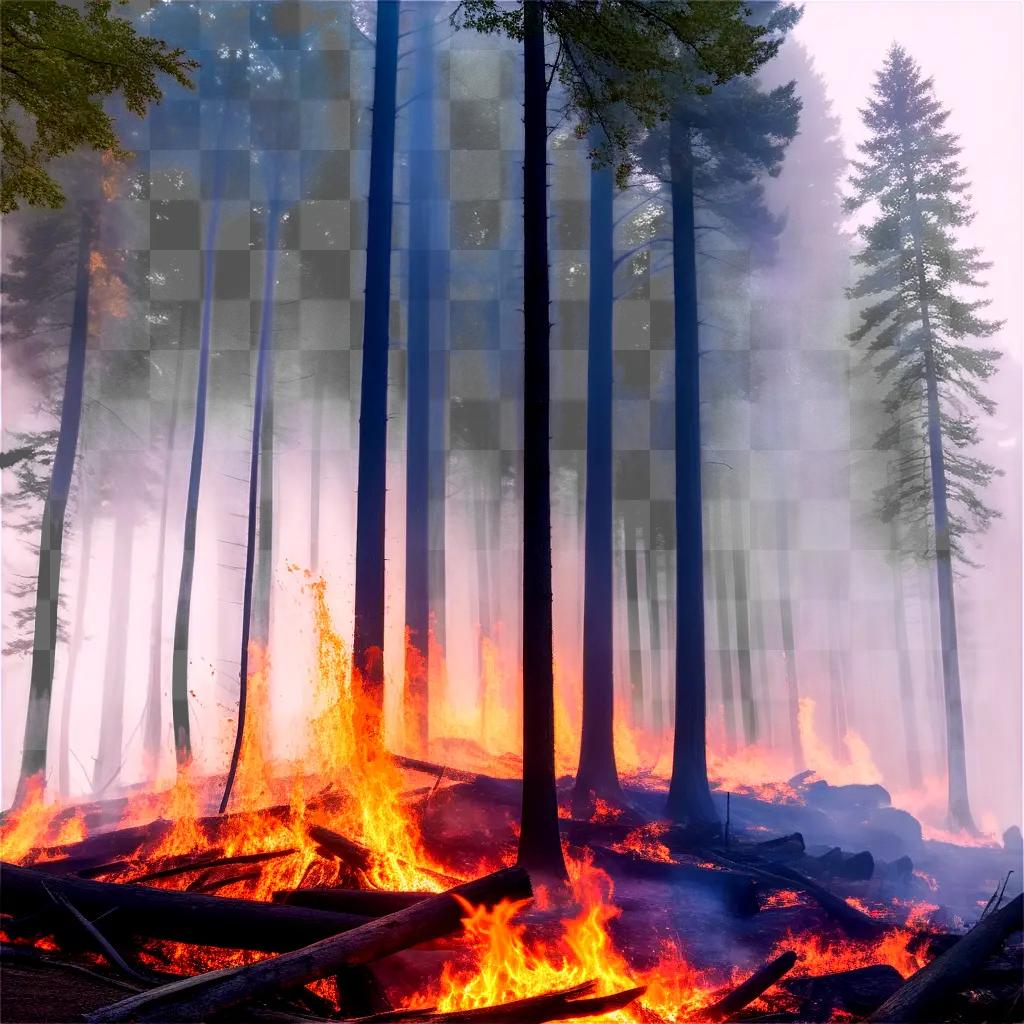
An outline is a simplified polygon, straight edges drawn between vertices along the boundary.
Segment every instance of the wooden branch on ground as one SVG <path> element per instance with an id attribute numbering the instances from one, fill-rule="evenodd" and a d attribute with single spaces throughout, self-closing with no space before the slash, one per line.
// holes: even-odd
<path id="1" fill-rule="evenodd" d="M 439 1011 L 430 1007 L 378 1014 L 357 1018 L 350 1018 L 338 1024 L 390 1024 L 395 1021 L 407 1024 L 544 1024 L 544 1022 L 597 1016 L 617 1011 L 632 1002 L 646 991 L 646 987 L 638 987 L 609 995 L 584 997 L 596 987 L 596 982 L 590 981 L 570 988 L 484 1007 L 452 1011 Z"/>
<path id="2" fill-rule="evenodd" d="M 492 904 L 504 899 L 522 899 L 533 895 L 528 874 L 520 868 L 506 868 L 344 933 L 326 938 L 306 947 L 242 967 L 219 970 L 184 979 L 90 1013 L 86 1020 L 97 1022 L 161 1022 L 206 1020 L 219 1011 L 323 978 L 351 964 L 365 964 L 414 945 L 457 931 L 464 913 L 463 900 L 471 904 Z M 295 911 L 300 908 L 275 908 Z"/>
<path id="3" fill-rule="evenodd" d="M 230 948 L 280 952 L 365 924 L 367 917 L 249 900 L 221 897 L 49 875 L 32 869 L 2 864 L 2 882 L 5 913 L 30 914 L 51 902 L 46 889 L 61 893 L 89 918 L 116 908 L 103 930 L 110 936 L 156 938 Z"/>
<path id="4" fill-rule="evenodd" d="M 273 894 L 273 902 L 287 905 L 358 914 L 364 914 L 369 917 L 378 917 L 409 907 L 430 897 L 430 893 L 350 889 L 334 887 L 310 887 L 278 891 Z"/>
<path id="5" fill-rule="evenodd" d="M 320 825 L 309 825 L 306 830 L 308 834 L 320 848 L 329 852 L 344 862 L 364 871 L 370 867 L 373 857 L 372 850 L 341 834 Z M 453 888 L 464 880 L 417 864 L 405 864 Z"/>
<path id="6" fill-rule="evenodd" d="M 136 969 L 127 962 L 113 945 L 102 933 L 93 922 L 89 921 L 62 893 L 52 891 L 49 887 L 44 884 L 44 889 L 54 902 L 65 910 L 88 936 L 99 951 L 114 968 L 121 971 L 127 978 L 144 986 L 155 984 L 154 980 Z"/>
<path id="7" fill-rule="evenodd" d="M 624 872 L 635 876 L 668 883 L 692 886 L 716 894 L 734 913 L 745 915 L 755 914 L 759 908 L 757 897 L 758 887 L 752 872 L 741 865 L 728 869 L 706 868 L 691 864 L 657 861 L 629 852 L 622 852 L 595 845 L 590 847 L 595 864 L 611 872 Z"/>
<path id="8" fill-rule="evenodd" d="M 235 865 L 258 863 L 296 854 L 297 850 L 289 849 L 259 852 L 225 857 L 216 857 L 202 856 L 168 867 L 148 872 L 136 877 L 124 880 L 123 884 L 135 884 L 213 868 Z"/>
<path id="9" fill-rule="evenodd" d="M 792 969 L 796 962 L 796 952 L 787 951 L 761 968 L 723 997 L 694 1015 L 694 1019 L 710 1021 L 724 1021 L 744 1008 L 759 997 Z"/>
<path id="10" fill-rule="evenodd" d="M 869 1022 L 916 1022 L 935 1019 L 931 1013 L 946 999 L 965 988 L 976 974 L 984 968 L 990 956 L 1000 948 L 1008 936 L 1024 927 L 1024 895 L 1019 895 L 1002 909 L 987 916 L 950 948 L 909 978 L 900 989 L 867 1018 Z"/>
<path id="11" fill-rule="evenodd" d="M 784 865 L 774 862 L 764 867 L 747 863 L 739 863 L 715 851 L 709 851 L 706 856 L 733 869 L 747 871 L 756 878 L 781 888 L 803 891 L 809 896 L 853 938 L 874 938 L 893 925 L 873 918 L 852 906 L 814 881 Z"/>

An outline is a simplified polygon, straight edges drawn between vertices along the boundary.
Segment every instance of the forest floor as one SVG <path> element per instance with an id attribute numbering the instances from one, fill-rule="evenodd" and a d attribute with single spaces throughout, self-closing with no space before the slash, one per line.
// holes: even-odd
<path id="1" fill-rule="evenodd" d="M 1021 891 L 1022 852 L 995 845 L 964 846 L 925 840 L 915 818 L 890 806 L 887 792 L 879 786 L 832 786 L 812 778 L 778 785 L 766 800 L 751 794 L 731 794 L 728 840 L 716 842 L 714 855 L 684 849 L 675 835 L 658 828 L 641 831 L 637 840 L 621 842 L 626 827 L 612 817 L 596 824 L 562 821 L 570 855 L 593 856 L 614 883 L 613 908 L 606 926 L 616 948 L 638 972 L 651 971 L 665 947 L 679 950 L 696 975 L 735 980 L 789 949 L 797 951 L 798 967 L 778 986 L 776 998 L 732 1019 L 777 1021 L 860 1019 L 982 915 L 995 892 L 1005 885 L 1004 902 Z M 436 861 L 467 877 L 514 859 L 519 815 L 517 783 L 494 785 L 449 780 L 432 792 L 419 816 L 423 845 Z M 31 960 L 5 945 L 0 972 L 0 1018 L 5 1022 L 72 1021 L 127 994 L 102 974 Z M 740 910 L 699 878 L 699 871 L 714 875 L 706 856 L 755 857 L 760 843 L 791 836 L 771 861 L 790 866 L 890 929 L 868 942 L 852 939 L 829 913 L 799 889 L 761 893 L 756 911 Z M 942 1019 L 950 1021 L 1020 1020 L 1022 1007 L 1014 1003 L 1024 964 L 1024 946 L 1018 932 L 988 966 L 978 988 L 949 1001 Z M 427 991 L 445 966 L 472 970 L 475 951 L 460 940 L 436 942 L 385 958 L 373 967 L 377 979 L 396 1007 L 416 992 Z M 543 893 L 520 919 L 536 940 L 551 942 L 573 910 L 564 897 Z M 657 820 L 664 797 L 663 784 L 650 779 L 627 780 L 625 793 L 632 805 Z M 696 880 L 660 877 L 672 864 L 694 868 Z M 563 815 L 568 816 L 569 779 L 560 781 Z M 826 988 L 814 987 L 811 976 L 833 975 Z M 422 773 L 407 772 L 410 789 L 423 781 Z M 619 850 L 610 861 L 597 860 L 600 851 Z"/>

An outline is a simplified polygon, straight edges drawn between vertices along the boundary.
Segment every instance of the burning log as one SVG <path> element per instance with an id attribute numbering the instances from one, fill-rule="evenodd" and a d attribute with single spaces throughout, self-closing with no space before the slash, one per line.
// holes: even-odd
<path id="1" fill-rule="evenodd" d="M 365 871 L 371 867 L 373 854 L 368 848 L 338 833 L 319 825 L 308 825 L 307 833 L 321 849 L 356 868 Z M 408 865 L 450 886 L 458 885 L 463 880 L 419 865 Z"/>
<path id="2" fill-rule="evenodd" d="M 405 909 L 430 897 L 430 893 L 349 889 L 333 887 L 311 887 L 274 892 L 273 899 L 275 903 L 348 913 L 363 914 L 369 917 L 378 917 Z"/>
<path id="3" fill-rule="evenodd" d="M 492 1006 L 446 1012 L 430 1011 L 413 1012 L 411 1016 L 383 1015 L 359 1019 L 358 1024 L 389 1021 L 402 1021 L 406 1024 L 543 1024 L 548 1021 L 563 1020 L 590 1017 L 614 1012 L 628 1005 L 645 992 L 644 986 L 605 996 L 579 998 L 595 988 L 595 982 L 587 982 L 569 989 L 543 994 Z"/>
<path id="4" fill-rule="evenodd" d="M 941 1002 L 965 988 L 984 967 L 990 956 L 997 951 L 1010 934 L 1024 927 L 1024 895 L 1019 895 L 1002 909 L 988 915 L 949 949 L 916 973 L 868 1018 L 868 1022 L 913 1022 L 934 1019 L 931 1013 Z"/>
<path id="5" fill-rule="evenodd" d="M 798 959 L 794 951 L 787 951 L 761 968 L 723 997 L 694 1015 L 695 1019 L 711 1021 L 723 1021 L 737 1013 L 762 995 L 792 969 Z"/>
<path id="6" fill-rule="evenodd" d="M 433 940 L 458 929 L 464 912 L 462 900 L 474 904 L 492 904 L 505 898 L 522 899 L 532 895 L 529 877 L 521 868 L 507 868 L 437 895 L 404 910 L 296 950 L 243 967 L 215 971 L 183 979 L 101 1009 L 86 1018 L 94 1022 L 134 1021 L 204 1021 L 217 1011 L 317 980 L 353 964 L 365 964 L 425 941 Z M 274 909 L 297 912 L 301 909 L 269 905 Z M 323 913 L 305 910 L 301 913 Z"/>
<path id="7" fill-rule="evenodd" d="M 2 878 L 5 913 L 29 914 L 50 904 L 48 891 L 61 894 L 91 919 L 106 911 L 117 910 L 103 924 L 108 936 L 129 937 L 140 936 L 229 948 L 280 952 L 360 926 L 368 920 L 363 916 L 175 891 L 49 875 L 34 869 L 2 864 Z"/>
<path id="8" fill-rule="evenodd" d="M 150 881 L 203 870 L 235 865 L 258 863 L 296 854 L 296 849 L 284 849 L 221 857 L 213 857 L 204 855 L 161 869 L 151 871 L 126 881 L 133 884 Z"/>
<path id="9" fill-rule="evenodd" d="M 625 872 L 641 878 L 696 887 L 714 893 L 737 915 L 752 915 L 759 910 L 757 882 L 750 872 L 738 864 L 734 868 L 720 869 L 648 859 L 631 852 L 621 852 L 600 846 L 592 846 L 594 863 L 608 871 Z"/>

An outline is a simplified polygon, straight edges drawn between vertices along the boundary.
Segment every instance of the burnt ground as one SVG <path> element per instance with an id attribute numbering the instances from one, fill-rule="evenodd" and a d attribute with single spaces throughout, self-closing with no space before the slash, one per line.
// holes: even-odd
<path id="1" fill-rule="evenodd" d="M 740 858 L 758 842 L 799 832 L 805 848 L 787 861 L 840 897 L 853 897 L 874 908 L 890 908 L 897 921 L 911 903 L 929 903 L 928 925 L 937 935 L 929 952 L 936 954 L 979 918 L 986 903 L 1011 871 L 1004 898 L 1021 892 L 1021 852 L 997 847 L 963 847 L 923 840 L 915 819 L 888 806 L 888 794 L 880 787 L 834 787 L 816 783 L 801 790 L 802 803 L 775 803 L 738 795 L 731 796 L 729 853 Z M 795 906 L 763 907 L 756 913 L 739 913 L 701 886 L 636 877 L 630 870 L 613 870 L 616 902 L 622 914 L 609 925 L 616 943 L 639 968 L 652 964 L 662 940 L 676 940 L 692 964 L 726 978 L 733 968 L 753 969 L 762 965 L 788 934 L 810 934 L 839 943 L 849 940 L 821 908 L 804 899 Z M 424 841 L 435 856 L 468 874 L 513 858 L 518 804 L 515 784 L 492 787 L 462 783 L 439 788 L 422 814 Z M 126 990 L 95 972 L 28 959 L 6 947 L 0 968 L 0 1019 L 5 1022 L 55 1022 L 80 1020 L 83 1014 L 123 997 Z M 858 1019 L 889 995 L 898 981 L 891 970 L 869 968 L 816 985 L 813 979 L 790 979 L 781 986 L 792 995 L 788 1007 L 768 1015 L 748 1010 L 745 1020 L 799 1020 Z M 1020 992 L 1024 948 L 1019 932 L 981 972 L 973 989 L 948 1001 L 941 1019 L 948 1021 L 1024 1021 Z M 395 998 L 423 989 L 448 960 L 465 958 L 466 949 L 451 939 L 389 958 L 373 968 L 384 988 Z M 560 919 L 572 906 L 547 907 L 526 915 L 531 934 L 548 937 L 558 933 Z M 663 795 L 638 786 L 627 790 L 633 804 L 656 817 Z M 864 875 L 864 851 L 870 852 L 870 877 L 845 877 L 858 854 L 856 874 Z M 696 862 L 699 856 L 674 849 L 680 860 Z"/>

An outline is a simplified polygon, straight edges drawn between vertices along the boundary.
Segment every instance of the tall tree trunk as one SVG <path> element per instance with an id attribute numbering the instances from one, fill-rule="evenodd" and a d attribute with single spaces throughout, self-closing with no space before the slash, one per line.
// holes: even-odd
<path id="1" fill-rule="evenodd" d="M 894 608 L 901 710 L 909 785 L 915 789 L 921 788 L 923 780 L 917 718 L 914 696 L 912 668 L 909 654 L 902 567 L 897 561 L 893 565 Z"/>
<path id="2" fill-rule="evenodd" d="M 158 528 L 154 591 L 151 609 L 149 683 L 144 715 L 143 745 L 147 776 L 154 777 L 159 767 L 162 721 L 162 676 L 164 589 L 167 541 L 167 526 L 171 489 L 170 484 L 176 452 L 175 448 L 183 374 L 183 350 L 179 331 L 179 346 L 168 436 L 163 471 L 163 491 Z"/>
<path id="3" fill-rule="evenodd" d="M 83 508 L 80 562 L 77 580 L 73 622 L 61 704 L 59 733 L 60 739 L 58 770 L 58 792 L 64 801 L 70 796 L 70 774 L 71 748 L 70 719 L 76 676 L 85 634 L 85 611 L 88 597 L 95 517 L 92 509 L 85 505 L 85 497 L 80 486 L 79 493 L 80 508 Z"/>
<path id="4" fill-rule="evenodd" d="M 725 502 L 719 502 L 721 512 L 717 519 L 717 540 L 709 554 L 714 578 L 714 595 L 720 683 L 722 696 L 724 736 L 723 740 L 727 754 L 735 752 L 737 744 L 735 687 L 733 671 L 731 618 L 729 612 L 728 553 L 725 547 L 727 540 L 725 521 L 727 515 Z"/>
<path id="5" fill-rule="evenodd" d="M 787 711 L 794 772 L 800 772 L 805 766 L 805 758 L 799 726 L 799 691 L 796 667 L 789 555 L 789 534 L 786 508 L 783 502 L 777 501 L 775 522 L 776 532 L 780 622 L 784 657 L 787 694 Z"/>
<path id="6" fill-rule="evenodd" d="M 564 878 L 566 873 L 560 842 L 555 774 L 549 421 L 550 417 L 550 347 L 547 200 L 547 101 L 543 9 L 540 3 L 526 3 L 523 12 L 524 82 L 524 439 L 523 468 L 523 793 L 518 862 L 529 870 Z"/>
<path id="7" fill-rule="evenodd" d="M 273 345 L 272 340 L 267 343 L 263 404 L 260 433 L 259 506 L 258 521 L 258 547 L 254 583 L 251 638 L 263 651 L 265 668 L 270 669 L 265 656 L 269 653 L 273 573 L 274 444 L 274 376 Z M 273 319 L 264 309 L 264 316 Z"/>
<path id="8" fill-rule="evenodd" d="M 367 226 L 366 273 L 359 434 L 353 668 L 360 673 L 363 687 L 377 711 L 377 721 L 370 726 L 381 730 L 383 714 L 383 661 L 385 613 L 385 527 L 387 432 L 387 388 L 389 333 L 391 253 L 399 9 L 398 0 L 378 0 L 377 9 L 373 110 Z"/>
<path id="9" fill-rule="evenodd" d="M 628 648 L 629 684 L 632 703 L 632 714 L 634 723 L 642 723 L 644 714 L 644 682 L 640 648 L 643 641 L 640 635 L 639 608 L 639 586 L 637 568 L 637 555 L 636 532 L 631 521 L 631 517 L 627 515 L 624 521 L 624 544 L 623 548 Z"/>
<path id="10" fill-rule="evenodd" d="M 104 663 L 102 709 L 100 721 L 98 750 L 92 781 L 94 793 L 98 796 L 106 792 L 119 776 L 123 758 L 124 732 L 124 710 L 128 624 L 130 608 L 134 529 L 130 510 L 115 511 L 115 526 L 111 564 L 111 588 L 107 624 L 107 639 Z"/>
<path id="11" fill-rule="evenodd" d="M 591 173 L 589 266 L 590 270 L 587 387 L 587 432 L 584 557 L 582 719 L 580 756 L 573 799 L 576 816 L 584 816 L 595 794 L 607 799 L 621 797 L 614 752 L 612 461 L 613 336 L 613 169 L 609 166 L 592 166 Z"/>
<path id="12" fill-rule="evenodd" d="M 910 207 L 919 300 L 922 320 L 927 412 L 927 438 L 934 519 L 936 566 L 946 722 L 948 819 L 952 827 L 977 832 L 970 807 L 967 777 L 964 727 L 957 633 L 952 552 L 938 387 L 927 293 L 927 279 L 923 256 L 922 225 L 915 187 L 910 179 Z"/>
<path id="13" fill-rule="evenodd" d="M 27 796 L 30 782 L 37 778 L 42 783 L 47 761 L 47 747 L 58 623 L 62 550 L 66 510 L 69 497 L 82 411 L 86 354 L 89 325 L 90 258 L 98 214 L 92 201 L 83 204 L 80 223 L 73 312 L 60 425 L 48 491 L 44 503 L 40 538 L 32 663 L 22 758 L 15 803 L 20 804 Z"/>
<path id="14" fill-rule="evenodd" d="M 663 727 L 663 703 L 661 658 L 662 650 L 661 619 L 661 597 L 660 593 L 656 550 L 652 541 L 644 551 L 650 626 L 650 662 L 651 724 L 655 733 L 660 734 Z"/>
<path id="15" fill-rule="evenodd" d="M 191 762 L 191 741 L 188 702 L 188 662 L 191 600 L 194 570 L 198 508 L 202 475 L 206 420 L 217 238 L 224 162 L 219 159 L 216 164 L 212 206 L 204 244 L 204 275 L 196 392 L 195 415 L 186 504 L 181 568 L 176 609 L 173 645 L 171 694 L 172 716 L 176 757 L 179 773 Z"/>
<path id="16" fill-rule="evenodd" d="M 260 493 L 260 465 L 263 446 L 265 395 L 272 367 L 272 352 L 274 297 L 274 276 L 277 258 L 277 241 L 281 210 L 275 200 L 268 204 L 261 321 L 257 356 L 256 379 L 254 396 L 252 437 L 250 453 L 247 522 L 246 555 L 243 590 L 239 679 L 239 698 L 235 739 L 219 813 L 226 810 L 237 771 L 242 745 L 246 720 L 250 642 L 253 623 L 253 600 Z"/>
<path id="17" fill-rule="evenodd" d="M 830 684 L 830 718 L 832 726 L 832 743 L 834 755 L 837 760 L 843 760 L 849 752 L 845 741 L 849 726 L 847 715 L 845 688 L 845 665 L 841 654 L 842 638 L 838 635 L 836 621 L 845 602 L 831 602 L 827 630 L 828 662 L 828 673 Z"/>
<path id="18" fill-rule="evenodd" d="M 736 648 L 742 723 L 745 744 L 749 746 L 758 741 L 758 725 L 756 704 L 753 689 L 753 677 L 751 656 L 747 558 L 742 516 L 738 500 L 734 504 L 732 556 L 733 581 L 736 606 Z"/>
<path id="19" fill-rule="evenodd" d="M 319 366 L 317 370 L 312 401 L 312 410 L 310 464 L 309 569 L 315 574 L 319 569 L 320 545 L 321 472 L 323 425 L 323 416 L 326 386 L 326 375 L 324 366 Z"/>
<path id="20" fill-rule="evenodd" d="M 407 361 L 406 528 L 405 607 L 406 645 L 404 711 L 406 742 L 413 751 L 426 755 L 429 739 L 430 575 L 430 519 L 437 512 L 430 503 L 431 437 L 431 298 L 432 244 L 431 217 L 434 186 L 433 111 L 433 30 L 434 4 L 423 3 L 418 10 L 413 92 L 416 98 L 410 117 L 410 189 L 408 275 L 408 357 Z"/>
<path id="21" fill-rule="evenodd" d="M 673 764 L 666 814 L 674 821 L 700 826 L 718 826 L 719 818 L 711 797 L 707 774 L 706 743 L 706 660 L 705 655 L 701 459 L 699 333 L 694 210 L 694 172 L 689 126 L 674 117 L 671 127 L 674 315 L 675 351 L 675 483 L 677 632 L 675 676 L 676 694 Z"/>

